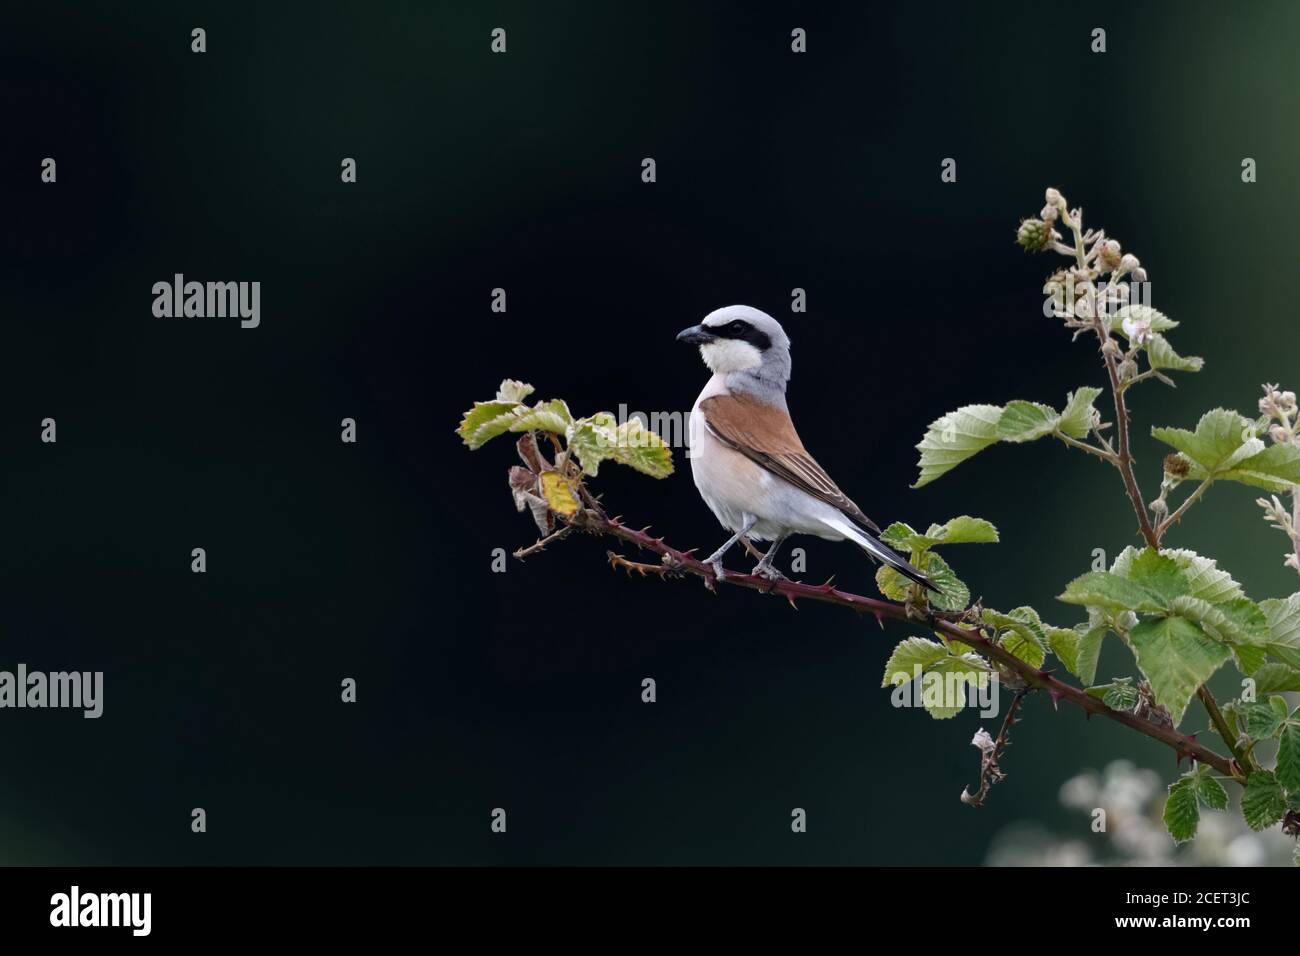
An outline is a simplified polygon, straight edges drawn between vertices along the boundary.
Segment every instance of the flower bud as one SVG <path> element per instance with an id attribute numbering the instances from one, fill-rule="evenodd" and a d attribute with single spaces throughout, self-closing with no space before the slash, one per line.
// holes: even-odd
<path id="1" fill-rule="evenodd" d="M 1283 444 L 1289 442 L 1290 437 L 1286 429 L 1281 424 L 1274 424 L 1269 431 L 1270 437 L 1275 444 Z"/>
<path id="2" fill-rule="evenodd" d="M 1118 241 L 1111 239 L 1105 240 L 1098 244 L 1098 254 L 1097 259 L 1098 267 L 1104 272 L 1112 271 L 1120 265 L 1121 259 L 1121 247 Z"/>
<path id="3" fill-rule="evenodd" d="M 1025 249 L 1032 252 L 1042 251 L 1046 249 L 1051 240 L 1051 231 L 1049 226 L 1040 219 L 1024 219 L 1017 230 L 1016 242 Z"/>
<path id="4" fill-rule="evenodd" d="M 1287 412 L 1294 412 L 1297 407 L 1297 398 L 1296 393 L 1289 391 L 1285 391 L 1280 394 L 1280 398 L 1278 404 L 1282 411 Z"/>
<path id="5" fill-rule="evenodd" d="M 1147 273 L 1145 269 L 1139 266 L 1133 269 L 1131 273 L 1134 282 L 1143 283 L 1148 281 Z"/>
<path id="6" fill-rule="evenodd" d="M 1140 263 L 1137 257 L 1130 254 L 1125 254 L 1120 261 L 1119 266 L 1120 270 L 1125 273 L 1130 273 L 1140 267 Z"/>
<path id="7" fill-rule="evenodd" d="M 1045 192 L 1045 201 L 1047 205 L 1055 207 L 1060 211 L 1064 211 L 1066 204 L 1065 200 L 1061 193 L 1055 188 L 1048 187 Z"/>
<path id="8" fill-rule="evenodd" d="M 1056 206 L 1048 204 L 1040 212 L 1040 218 L 1049 224 L 1055 222 L 1059 216 L 1059 211 Z"/>

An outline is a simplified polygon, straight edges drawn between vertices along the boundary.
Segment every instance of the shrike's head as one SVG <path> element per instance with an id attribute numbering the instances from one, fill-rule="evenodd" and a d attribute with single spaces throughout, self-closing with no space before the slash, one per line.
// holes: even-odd
<path id="1" fill-rule="evenodd" d="M 676 339 L 699 346 L 702 358 L 711 371 L 732 380 L 751 381 L 779 387 L 782 392 L 790 374 L 790 342 L 781 326 L 774 318 L 759 310 L 743 305 L 733 305 L 716 310 L 705 317 L 701 324 L 682 330 Z"/>

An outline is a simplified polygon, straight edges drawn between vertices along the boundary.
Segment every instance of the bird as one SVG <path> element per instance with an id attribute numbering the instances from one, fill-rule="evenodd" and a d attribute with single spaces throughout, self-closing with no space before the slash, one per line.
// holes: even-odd
<path id="1" fill-rule="evenodd" d="M 875 561 L 883 563 L 926 589 L 935 590 L 934 582 L 881 540 L 881 529 L 844 494 L 804 447 L 789 413 L 785 392 L 791 375 L 790 340 L 778 321 L 760 309 L 735 304 L 710 312 L 700 323 L 682 330 L 676 339 L 697 347 L 711 375 L 691 410 L 689 459 L 695 485 L 708 507 L 731 536 L 705 561 L 718 581 L 724 579 L 723 556 L 742 538 L 772 543 L 751 573 L 775 583 L 785 578 L 773 563 L 781 546 L 792 534 L 807 534 L 834 541 L 850 540 Z"/>

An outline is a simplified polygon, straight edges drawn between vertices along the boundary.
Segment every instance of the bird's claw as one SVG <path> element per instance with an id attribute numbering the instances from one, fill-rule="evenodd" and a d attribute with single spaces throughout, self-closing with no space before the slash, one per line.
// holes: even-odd
<path id="1" fill-rule="evenodd" d="M 774 584 L 788 580 L 786 576 L 774 567 L 760 562 L 751 572 L 753 576 L 762 578 Z"/>
<path id="2" fill-rule="evenodd" d="M 711 569 L 715 581 L 721 581 L 725 579 L 726 573 L 720 558 L 716 558 L 703 562 Z"/>

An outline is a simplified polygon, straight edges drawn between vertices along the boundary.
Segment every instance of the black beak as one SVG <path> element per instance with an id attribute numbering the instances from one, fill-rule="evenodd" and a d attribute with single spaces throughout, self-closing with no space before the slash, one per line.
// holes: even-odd
<path id="1" fill-rule="evenodd" d="M 702 345 L 714 341 L 716 337 L 706 330 L 703 325 L 695 325 L 682 330 L 676 337 L 677 341 L 692 345 Z"/>

